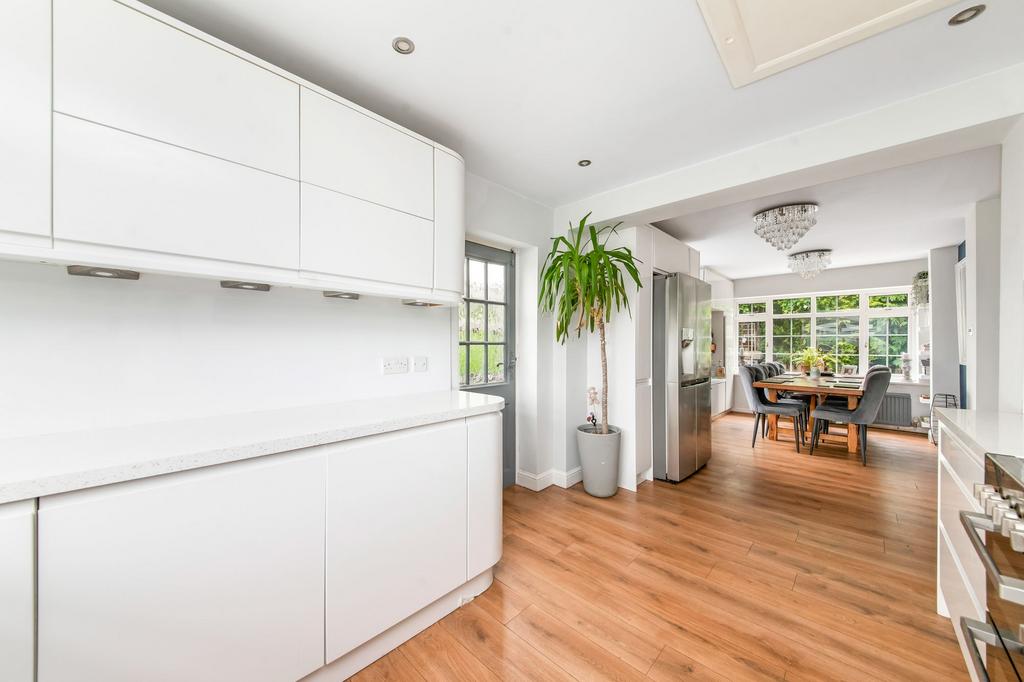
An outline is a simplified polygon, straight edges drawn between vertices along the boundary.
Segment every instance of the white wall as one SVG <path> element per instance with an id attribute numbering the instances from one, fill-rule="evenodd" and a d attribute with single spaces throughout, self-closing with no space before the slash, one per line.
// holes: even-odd
<path id="1" fill-rule="evenodd" d="M 1000 197 L 975 203 L 966 218 L 967 290 L 967 408 L 983 410 L 998 410 L 1000 374 L 999 370 L 1000 246 Z"/>
<path id="2" fill-rule="evenodd" d="M 826 270 L 811 280 L 806 280 L 793 273 L 778 275 L 734 280 L 734 294 L 737 299 L 759 296 L 798 294 L 810 292 L 824 292 L 894 286 L 909 286 L 918 272 L 928 269 L 927 259 L 914 260 Z"/>
<path id="3" fill-rule="evenodd" d="M 539 267 L 548 251 L 553 210 L 499 185 L 467 172 L 466 185 L 467 214 L 466 219 L 467 239 L 514 250 L 516 254 L 516 365 L 517 481 L 533 489 L 550 484 L 555 452 L 564 454 L 565 444 L 557 441 L 560 433 L 555 427 L 559 414 L 564 414 L 565 404 L 556 402 L 552 389 L 555 355 L 551 317 L 537 315 L 537 287 Z"/>
<path id="4" fill-rule="evenodd" d="M 931 318 L 931 395 L 946 393 L 959 396 L 959 361 L 955 282 L 956 275 L 955 270 L 957 259 L 958 246 L 949 246 L 930 250 L 928 259 L 930 312 Z"/>
<path id="5" fill-rule="evenodd" d="M 152 421 L 444 389 L 451 387 L 451 308 L 416 309 L 392 300 L 363 298 L 359 302 L 325 298 L 317 291 L 275 288 L 268 293 L 221 289 L 216 281 L 143 274 L 138 282 L 67 276 L 63 267 L 0 261 L 0 385 L 0 435 L 14 435 Z M 429 372 L 381 376 L 380 357 L 392 355 L 427 355 Z"/>
<path id="6" fill-rule="evenodd" d="M 1003 142 L 1002 155 L 1001 231 L 1000 258 L 1000 321 L 999 366 L 1000 378 L 998 404 L 1000 410 L 1018 412 L 1024 411 L 1024 360 L 1020 351 L 1024 334 L 1024 118 L 1017 122 Z"/>

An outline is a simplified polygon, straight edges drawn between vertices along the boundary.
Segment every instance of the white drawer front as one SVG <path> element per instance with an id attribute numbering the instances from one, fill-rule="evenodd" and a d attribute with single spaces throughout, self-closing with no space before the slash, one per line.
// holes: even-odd
<path id="1" fill-rule="evenodd" d="M 434 218 L 433 193 L 433 147 L 411 136 L 342 104 L 303 88 L 301 100 L 301 180 L 428 219 Z"/>
<path id="2" fill-rule="evenodd" d="M 942 457 L 946 459 L 952 469 L 967 489 L 973 490 L 973 484 L 984 482 L 984 468 L 983 457 L 976 455 L 965 448 L 955 436 L 940 422 L 940 437 L 939 450 Z"/>
<path id="3" fill-rule="evenodd" d="M 430 288 L 432 281 L 433 257 L 433 222 L 335 192 L 301 183 L 302 209 L 301 269 L 307 271 Z"/>
<path id="4" fill-rule="evenodd" d="M 298 85 L 202 40 L 112 0 L 54 0 L 54 106 L 56 110 L 297 179 L 299 142 Z"/>
<path id="5" fill-rule="evenodd" d="M 958 485 L 945 464 L 939 466 L 939 519 L 951 544 L 953 550 L 959 559 L 969 586 L 979 603 L 983 603 L 986 586 L 986 576 L 984 568 L 968 538 L 959 518 L 959 511 L 979 511 Z"/>
<path id="6" fill-rule="evenodd" d="M 940 533 L 939 542 L 939 558 L 940 587 L 950 616 L 951 624 L 955 632 L 965 659 L 969 661 L 967 648 L 968 644 L 959 626 L 960 618 L 964 616 L 981 621 L 985 620 L 984 615 L 972 598 L 970 590 L 964 578 L 957 567 L 950 549 L 945 540 Z M 968 665 L 969 671 L 972 666 Z"/>
<path id="7" fill-rule="evenodd" d="M 58 114 L 54 123 L 54 210 L 55 238 L 89 243 L 293 269 L 298 267 L 298 182 Z"/>

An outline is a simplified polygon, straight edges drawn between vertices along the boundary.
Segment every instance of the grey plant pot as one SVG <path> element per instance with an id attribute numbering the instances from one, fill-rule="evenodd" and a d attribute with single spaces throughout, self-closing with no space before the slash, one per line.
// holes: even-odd
<path id="1" fill-rule="evenodd" d="M 620 447 L 620 428 L 609 425 L 609 434 L 596 433 L 593 425 L 580 425 L 577 430 L 577 442 L 580 455 L 584 489 L 589 494 L 596 497 L 609 497 L 615 495 L 618 489 L 618 482 Z"/>

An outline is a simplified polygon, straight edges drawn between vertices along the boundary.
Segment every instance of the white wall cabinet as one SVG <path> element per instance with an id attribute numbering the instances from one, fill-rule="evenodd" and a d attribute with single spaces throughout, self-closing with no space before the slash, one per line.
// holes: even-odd
<path id="1" fill-rule="evenodd" d="M 0 505 L 0 680 L 7 682 L 34 682 L 34 647 L 35 607 L 34 594 L 35 516 L 35 500 Z"/>
<path id="2" fill-rule="evenodd" d="M 467 581 L 467 422 L 459 421 L 352 441 L 334 447 L 328 456 L 326 582 L 326 657 L 329 662 L 359 646 Z"/>
<path id="3" fill-rule="evenodd" d="M 54 239 L 284 268 L 298 268 L 298 222 L 299 182 L 67 116 L 56 114 L 54 124 Z"/>
<path id="4" fill-rule="evenodd" d="M 465 218 L 465 172 L 463 160 L 436 148 L 434 154 L 434 201 L 433 288 L 462 293 L 464 286 Z"/>
<path id="5" fill-rule="evenodd" d="M 302 183 L 301 238 L 301 270 L 306 271 L 430 288 L 432 282 L 433 268 L 431 258 L 426 255 L 432 253 L 434 233 L 431 221 L 336 192 Z"/>
<path id="6" fill-rule="evenodd" d="M 502 555 L 502 453 L 502 416 L 500 412 L 467 419 L 468 464 L 467 547 L 467 577 L 473 578 L 496 564 Z"/>
<path id="7" fill-rule="evenodd" d="M 42 498 L 39 514 L 39 681 L 104 680 L 108 682 L 147 680 L 237 680 L 277 682 L 297 679 L 323 666 L 324 488 L 326 458 L 320 454 L 288 454 Z"/>
<path id="8" fill-rule="evenodd" d="M 0 5 L 0 92 L 4 93 L 0 111 L 0 242 L 20 244 L 42 244 L 49 247 L 50 227 L 50 4 L 48 0 L 5 0 Z"/>
<path id="9" fill-rule="evenodd" d="M 299 85 L 201 39 L 113 0 L 54 0 L 54 110 L 297 179 L 299 158 Z"/>
<path id="10" fill-rule="evenodd" d="M 301 95 L 301 180 L 427 219 L 434 218 L 433 202 L 433 148 L 420 140 L 343 104 L 303 87 Z"/>

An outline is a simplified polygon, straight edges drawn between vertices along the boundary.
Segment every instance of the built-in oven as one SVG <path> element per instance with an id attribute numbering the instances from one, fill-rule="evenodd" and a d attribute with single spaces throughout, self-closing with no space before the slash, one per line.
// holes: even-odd
<path id="1" fill-rule="evenodd" d="M 985 463 L 985 483 L 975 485 L 974 495 L 985 510 L 981 513 L 960 511 L 960 520 L 987 574 L 986 595 L 986 622 L 981 622 L 967 617 L 961 618 L 960 627 L 967 642 L 975 674 L 979 680 L 995 682 L 1021 682 L 1024 671 L 1024 460 L 1004 455 L 988 454 Z"/>

